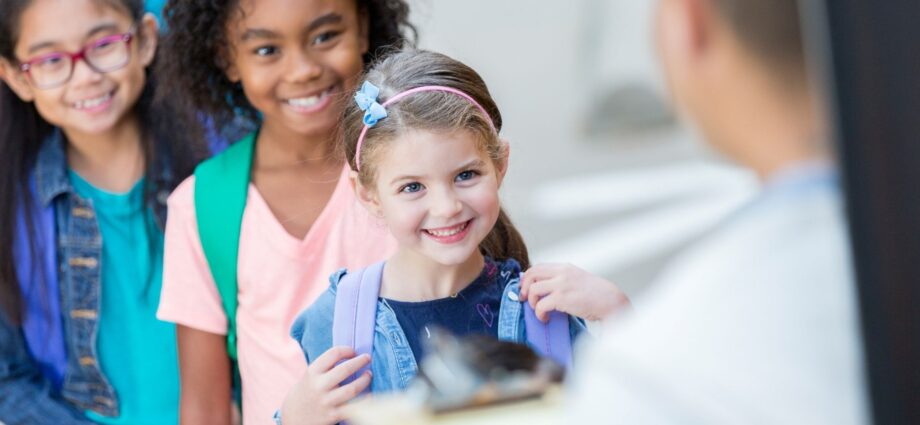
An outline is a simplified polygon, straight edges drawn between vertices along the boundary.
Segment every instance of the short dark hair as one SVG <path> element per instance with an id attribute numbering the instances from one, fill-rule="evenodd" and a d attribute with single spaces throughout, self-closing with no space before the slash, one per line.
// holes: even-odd
<path id="1" fill-rule="evenodd" d="M 742 42 L 767 63 L 786 70 L 804 70 L 804 49 L 802 43 L 802 34 L 799 11 L 799 2 L 795 0 L 710 0 L 718 12 L 729 24 Z"/>

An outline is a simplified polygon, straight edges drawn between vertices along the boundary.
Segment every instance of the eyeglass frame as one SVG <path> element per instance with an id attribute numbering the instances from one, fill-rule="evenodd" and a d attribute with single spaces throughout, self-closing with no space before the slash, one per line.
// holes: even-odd
<path id="1" fill-rule="evenodd" d="M 58 87 L 69 82 L 73 75 L 77 62 L 82 59 L 89 68 L 98 73 L 108 73 L 122 68 L 130 62 L 131 58 L 131 44 L 135 37 L 135 28 L 131 28 L 128 32 L 120 34 L 115 34 L 101 38 L 93 42 L 83 46 L 80 50 L 74 53 L 63 51 L 58 51 L 39 56 L 20 63 L 19 70 L 28 75 L 33 84 L 40 89 L 49 89 Z M 36 84 L 34 79 L 31 74 L 31 69 L 33 64 L 56 55 L 69 58 L 71 63 L 70 70 L 67 77 L 60 82 L 45 86 Z M 109 41 L 121 41 L 125 43 L 128 50 L 126 60 L 118 66 L 105 70 L 101 70 L 86 59 L 86 54 L 89 49 Z"/>

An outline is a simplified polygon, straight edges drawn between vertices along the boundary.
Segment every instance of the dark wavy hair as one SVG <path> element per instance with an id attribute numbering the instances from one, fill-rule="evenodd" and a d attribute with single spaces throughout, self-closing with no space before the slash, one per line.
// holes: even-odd
<path id="1" fill-rule="evenodd" d="M 0 308 L 13 323 L 19 323 L 24 316 L 13 250 L 13 245 L 18 209 L 23 208 L 28 228 L 35 228 L 30 219 L 34 201 L 29 188 L 29 176 L 35 165 L 38 153 L 54 127 L 43 119 L 33 104 L 24 102 L 8 87 L 0 81 L 0 153 L 0 217 Z M 171 191 L 181 180 L 190 175 L 197 163 L 206 154 L 194 115 L 183 114 L 167 101 L 154 101 L 156 81 L 148 70 L 146 84 L 135 106 L 142 132 L 142 144 L 145 155 L 145 199 L 149 199 L 162 190 Z M 0 0 L 0 56 L 14 64 L 18 63 L 13 51 L 20 35 L 19 18 L 33 0 Z M 140 22 L 144 14 L 143 0 L 95 0 L 99 3 L 124 11 L 136 22 Z M 172 179 L 152 178 L 161 175 L 165 166 L 171 170 Z M 38 258 L 39 248 L 34 241 L 30 241 L 33 258 Z"/>
<path id="2" fill-rule="evenodd" d="M 425 86 L 444 86 L 462 91 L 474 99 L 487 112 L 487 116 L 465 98 L 441 91 L 425 91 L 414 94 L 386 107 L 388 116 L 367 131 L 361 149 L 361 166 L 357 176 L 364 186 L 371 186 L 376 178 L 375 161 L 390 141 L 411 130 L 446 131 L 464 130 L 476 134 L 480 150 L 486 153 L 498 169 L 507 153 L 505 146 L 498 134 L 503 124 L 500 112 L 485 83 L 476 71 L 464 64 L 445 55 L 428 51 L 411 49 L 392 54 L 378 62 L 367 72 L 363 80 L 369 81 L 380 89 L 378 100 L 381 104 L 394 95 L 410 89 Z M 513 258 L 526 270 L 530 266 L 528 251 L 522 237 L 504 210 L 500 210 L 498 221 L 478 247 L 483 254 L 499 260 Z M 364 127 L 363 118 L 364 113 L 355 102 L 347 102 L 342 129 L 346 159 L 353 170 L 357 170 L 356 158 L 357 140 Z"/>
<path id="3" fill-rule="evenodd" d="M 165 7 L 163 14 L 168 31 L 163 42 L 162 60 L 158 72 L 170 84 L 162 88 L 164 95 L 182 93 L 184 108 L 209 115 L 217 129 L 222 129 L 240 116 L 255 123 L 257 112 L 248 101 L 241 86 L 230 81 L 225 74 L 225 66 L 223 62 L 228 44 L 226 29 L 228 19 L 239 9 L 239 0 L 170 0 Z M 369 25 L 368 37 L 369 48 L 363 59 L 366 66 L 387 52 L 414 43 L 417 36 L 414 26 L 409 23 L 409 7 L 405 0 L 356 0 L 359 12 L 367 17 Z"/>

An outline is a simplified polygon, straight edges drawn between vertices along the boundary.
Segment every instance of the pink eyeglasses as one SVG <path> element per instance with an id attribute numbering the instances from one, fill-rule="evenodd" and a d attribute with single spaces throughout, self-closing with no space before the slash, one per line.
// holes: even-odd
<path id="1" fill-rule="evenodd" d="M 130 44 L 134 37 L 133 29 L 126 33 L 107 36 L 97 40 L 85 46 L 79 51 L 74 53 L 64 52 L 53 52 L 36 57 L 20 64 L 19 69 L 28 75 L 34 85 L 41 89 L 50 89 L 61 85 L 69 81 L 72 76 L 76 62 L 81 59 L 93 70 L 99 73 L 105 73 L 117 70 L 125 66 L 130 60 Z"/>

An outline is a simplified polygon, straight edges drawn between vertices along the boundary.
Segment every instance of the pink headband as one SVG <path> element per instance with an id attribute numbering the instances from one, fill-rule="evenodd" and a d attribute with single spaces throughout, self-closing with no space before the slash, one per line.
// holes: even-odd
<path id="1" fill-rule="evenodd" d="M 485 109 L 469 95 L 459 90 L 450 87 L 433 85 L 414 88 L 399 93 L 386 100 L 382 105 L 377 102 L 377 97 L 379 94 L 379 89 L 371 83 L 366 81 L 354 97 L 357 104 L 365 113 L 363 120 L 365 124 L 358 138 L 355 156 L 355 163 L 357 170 L 360 170 L 360 152 L 368 129 L 387 116 L 386 107 L 410 95 L 421 92 L 438 91 L 452 93 L 464 98 L 480 110 L 487 119 L 492 129 L 497 132 L 491 117 Z"/>

